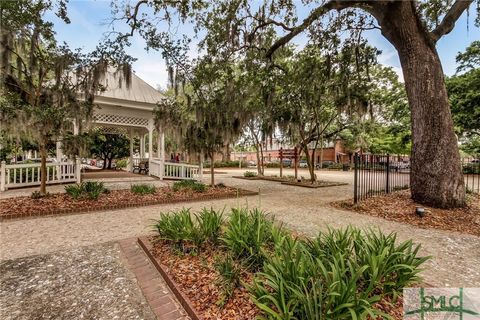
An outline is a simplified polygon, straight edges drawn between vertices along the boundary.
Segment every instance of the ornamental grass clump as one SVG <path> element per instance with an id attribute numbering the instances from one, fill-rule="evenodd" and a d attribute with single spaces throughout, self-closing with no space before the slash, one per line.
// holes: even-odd
<path id="1" fill-rule="evenodd" d="M 93 181 L 88 181 L 77 184 L 65 186 L 65 190 L 67 194 L 71 197 L 76 200 L 80 199 L 84 199 L 97 200 L 101 194 L 110 192 L 104 185 L 103 182 Z"/>
<path id="2" fill-rule="evenodd" d="M 133 193 L 143 195 L 148 194 L 152 194 L 156 193 L 156 189 L 154 185 L 148 184 L 133 184 L 132 186 L 131 184 L 130 191 Z"/>
<path id="3" fill-rule="evenodd" d="M 273 234 L 275 230 L 273 219 L 270 219 L 265 212 L 258 209 L 249 210 L 244 208 L 237 209 L 233 207 L 231 215 L 221 239 L 224 245 L 234 258 L 244 261 L 248 265 L 251 270 L 256 270 L 261 267 L 264 261 L 267 249 L 275 244 Z"/>
<path id="4" fill-rule="evenodd" d="M 257 173 L 251 171 L 247 171 L 244 173 L 244 177 L 256 177 L 257 175 Z"/>
<path id="5" fill-rule="evenodd" d="M 378 231 L 368 231 L 364 232 L 352 227 L 342 230 L 330 230 L 311 240 L 300 240 L 287 236 L 282 238 L 272 254 L 267 256 L 262 271 L 255 274 L 253 283 L 249 288 L 255 303 L 263 312 L 266 319 L 283 319 L 287 318 L 306 319 L 363 319 L 369 316 L 373 319 L 378 317 L 387 318 L 390 317 L 373 306 L 385 297 L 396 299 L 402 288 L 419 281 L 420 266 L 430 257 L 417 257 L 420 246 L 414 246 L 410 240 L 396 245 L 396 234 L 385 235 Z"/>
<path id="6" fill-rule="evenodd" d="M 182 209 L 182 210 L 166 213 L 162 213 L 159 220 L 157 220 L 154 226 L 158 233 L 161 239 L 171 242 L 175 246 L 185 252 L 189 251 L 192 246 L 195 251 L 199 251 L 204 244 L 209 243 L 214 244 L 218 242 L 218 238 L 223 221 L 223 212 L 216 211 L 212 209 L 204 209 L 198 214 L 191 213 L 190 209 Z"/>
<path id="7" fill-rule="evenodd" d="M 242 268 L 238 261 L 232 258 L 232 256 L 227 254 L 227 255 L 215 258 L 214 266 L 219 276 L 216 281 L 216 283 L 222 290 L 222 295 L 216 303 L 220 305 L 223 305 L 233 296 L 234 290 L 240 286 L 241 280 Z"/>

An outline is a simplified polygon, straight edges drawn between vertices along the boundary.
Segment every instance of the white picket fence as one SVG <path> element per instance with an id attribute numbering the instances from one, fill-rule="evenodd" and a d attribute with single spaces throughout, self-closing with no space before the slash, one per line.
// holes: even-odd
<path id="1" fill-rule="evenodd" d="M 202 177 L 201 171 L 199 166 L 186 164 L 182 163 L 177 163 L 163 162 L 159 159 L 152 159 L 149 163 L 149 174 L 156 177 L 168 179 L 185 180 L 191 179 L 198 180 Z"/>
<path id="2" fill-rule="evenodd" d="M 31 186 L 36 186 L 40 185 L 41 175 L 41 163 L 21 164 L 7 164 L 2 161 L 0 171 L 0 191 L 4 191 L 8 189 Z M 61 183 L 76 182 L 80 180 L 80 163 L 78 160 L 77 163 L 71 162 L 51 163 L 47 163 L 46 174 L 47 184 L 54 184 Z"/>

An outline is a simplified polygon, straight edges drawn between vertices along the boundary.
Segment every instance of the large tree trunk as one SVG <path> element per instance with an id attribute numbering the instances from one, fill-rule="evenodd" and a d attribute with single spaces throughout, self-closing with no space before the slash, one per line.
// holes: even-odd
<path id="1" fill-rule="evenodd" d="M 413 3 L 401 1 L 392 4 L 377 17 L 382 28 L 382 33 L 398 50 L 404 76 L 406 89 L 411 110 L 412 128 L 411 189 L 412 198 L 417 202 L 439 207 L 456 207 L 465 205 L 465 190 L 463 176 L 461 170 L 460 157 L 448 100 L 441 63 L 434 43 L 425 29 L 417 18 Z"/>
<path id="2" fill-rule="evenodd" d="M 40 173 L 40 194 L 42 195 L 46 195 L 46 191 L 47 173 L 47 167 L 46 163 L 47 155 L 47 149 L 46 145 L 40 145 L 39 149 L 40 149 L 41 164 Z"/>

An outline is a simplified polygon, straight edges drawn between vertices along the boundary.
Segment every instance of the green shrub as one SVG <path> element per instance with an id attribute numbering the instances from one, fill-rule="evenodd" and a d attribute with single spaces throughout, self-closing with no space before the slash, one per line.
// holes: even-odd
<path id="1" fill-rule="evenodd" d="M 33 193 L 32 191 L 31 198 L 34 199 L 39 199 L 47 197 L 50 195 L 48 192 L 44 195 L 43 195 L 38 191 L 34 191 Z"/>
<path id="2" fill-rule="evenodd" d="M 265 164 L 265 167 L 268 168 L 280 168 L 280 163 L 274 162 L 269 163 Z"/>
<path id="3" fill-rule="evenodd" d="M 127 159 L 121 159 L 116 161 L 116 166 L 118 169 L 122 169 L 127 167 L 128 161 Z"/>
<path id="4" fill-rule="evenodd" d="M 217 243 L 223 221 L 223 212 L 218 212 L 212 209 L 205 209 L 197 214 L 192 214 L 189 209 L 184 209 L 168 213 L 162 213 L 159 220 L 157 220 L 154 226 L 159 234 L 160 238 L 171 242 L 176 246 L 180 248 L 184 251 L 187 251 L 185 245 L 189 244 L 193 245 L 196 250 L 200 250 L 203 244 L 209 241 L 212 243 Z"/>
<path id="5" fill-rule="evenodd" d="M 213 209 L 208 209 L 204 208 L 200 213 L 196 215 L 196 219 L 201 233 L 205 239 L 211 241 L 212 243 L 216 243 L 219 237 L 221 228 L 224 222 L 223 216 L 223 212 L 216 211 Z"/>
<path id="6" fill-rule="evenodd" d="M 134 193 L 143 195 L 148 194 L 154 194 L 156 191 L 156 189 L 154 185 L 148 184 L 132 184 L 130 188 L 131 192 Z"/>
<path id="7" fill-rule="evenodd" d="M 231 168 L 233 167 L 238 168 L 240 165 L 239 161 L 216 161 L 214 165 L 215 168 Z M 205 163 L 204 166 L 204 168 L 210 168 L 210 163 Z M 242 167 L 245 167 L 246 165 L 243 161 L 242 163 Z"/>
<path id="8" fill-rule="evenodd" d="M 302 241 L 286 236 L 277 241 L 274 252 L 266 257 L 262 272 L 257 273 L 249 289 L 257 306 L 262 309 L 266 318 L 283 319 L 287 318 L 306 319 L 359 319 L 380 317 L 387 318 L 389 317 L 372 306 L 386 295 L 395 298 L 402 288 L 418 281 L 419 268 L 429 257 L 417 257 L 419 246 L 415 246 L 409 241 L 396 245 L 396 234 L 385 235 L 380 232 L 370 231 L 363 233 L 358 229 L 350 227 L 343 230 L 330 230 L 309 241 Z"/>
<path id="9" fill-rule="evenodd" d="M 79 199 L 83 199 L 87 198 L 93 200 L 97 200 L 99 196 L 103 193 L 109 192 L 109 190 L 104 186 L 103 182 L 93 181 L 88 181 L 83 183 L 65 186 L 65 190 L 67 194 L 75 200 Z"/>
<path id="10" fill-rule="evenodd" d="M 257 173 L 251 171 L 247 171 L 244 173 L 244 177 L 256 177 L 257 175 Z"/>
<path id="11" fill-rule="evenodd" d="M 265 249 L 273 245 L 273 238 L 272 234 L 274 229 L 273 220 L 269 219 L 265 213 L 257 209 L 249 210 L 241 208 L 242 209 L 233 209 L 229 220 L 221 239 L 226 247 L 236 259 L 241 259 L 245 261 L 251 270 L 256 270 L 262 265 L 265 258 Z"/>
<path id="12" fill-rule="evenodd" d="M 180 180 L 182 181 L 178 181 L 173 184 L 173 191 L 177 192 L 178 191 L 187 189 L 197 192 L 203 192 L 206 190 L 206 186 L 204 183 L 193 180 Z"/>
<path id="13" fill-rule="evenodd" d="M 214 266 L 219 275 L 217 279 L 216 284 L 222 289 L 223 295 L 217 303 L 223 306 L 233 294 L 234 290 L 240 286 L 240 278 L 242 270 L 240 265 L 229 255 L 225 255 L 227 256 L 221 258 L 217 257 L 215 260 Z"/>
<path id="14" fill-rule="evenodd" d="M 64 188 L 67 194 L 72 198 L 76 200 L 81 198 L 83 196 L 84 192 L 84 188 L 83 184 L 79 183 L 81 184 L 68 185 Z"/>
<path id="15" fill-rule="evenodd" d="M 160 238 L 171 242 L 176 245 L 183 247 L 185 242 L 190 241 L 196 236 L 197 232 L 193 230 L 195 227 L 191 216 L 190 209 L 181 209 L 183 210 L 172 212 L 160 214 L 160 219 L 156 221 L 155 227 L 159 234 Z"/>
<path id="16" fill-rule="evenodd" d="M 103 193 L 107 193 L 109 189 L 106 189 L 103 182 L 93 181 L 89 181 L 82 183 L 84 184 L 84 188 L 86 195 L 86 197 L 93 200 L 97 200 L 99 196 Z"/>

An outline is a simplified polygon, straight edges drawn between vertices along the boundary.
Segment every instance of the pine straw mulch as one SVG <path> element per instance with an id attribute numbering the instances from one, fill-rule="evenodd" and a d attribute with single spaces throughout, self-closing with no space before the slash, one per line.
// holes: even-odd
<path id="1" fill-rule="evenodd" d="M 410 192 L 406 190 L 384 195 L 378 196 L 362 200 L 359 204 L 355 205 L 352 200 L 338 201 L 331 203 L 333 207 L 350 210 L 359 213 L 383 218 L 389 220 L 410 224 L 425 229 L 435 229 L 451 231 L 480 236 L 480 195 L 467 195 L 467 206 L 463 208 L 449 209 L 438 209 L 415 203 L 410 197 Z M 415 213 L 415 207 L 420 206 L 425 208 L 425 216 L 422 218 Z"/>
<path id="2" fill-rule="evenodd" d="M 9 198 L 0 200 L 0 217 L 8 217 L 14 215 L 30 216 L 34 215 L 53 214 L 68 212 L 94 211 L 109 208 L 116 208 L 140 206 L 147 204 L 157 204 L 199 200 L 221 198 L 231 196 L 242 195 L 244 191 L 229 187 L 207 187 L 204 192 L 196 192 L 186 189 L 175 191 L 170 187 L 157 188 L 155 193 L 142 195 L 131 192 L 129 189 L 117 190 L 112 190 L 107 193 L 102 194 L 97 200 L 83 199 L 75 200 L 65 193 L 51 194 L 43 198 L 35 199 L 28 196 Z"/>
<path id="3" fill-rule="evenodd" d="M 260 312 L 256 305 L 252 302 L 246 289 L 242 286 L 235 289 L 231 298 L 222 306 L 221 302 L 224 298 L 222 289 L 218 282 L 219 275 L 214 266 L 215 262 L 215 258 L 226 254 L 222 250 L 217 247 L 210 246 L 205 248 L 198 254 L 182 254 L 179 252 L 175 252 L 169 244 L 153 237 L 150 240 L 154 243 L 153 252 L 154 256 L 160 260 L 168 269 L 169 276 L 175 281 L 182 291 L 191 301 L 196 312 L 201 318 L 206 320 L 213 319 L 225 319 L 246 320 L 255 319 Z M 242 281 L 248 283 L 252 282 L 253 274 L 245 271 L 242 274 Z"/>
<path id="4" fill-rule="evenodd" d="M 169 243 L 153 236 L 149 238 L 153 245 L 152 254 L 167 267 L 168 274 L 192 303 L 194 309 L 201 319 L 210 320 L 231 320 L 250 320 L 261 314 L 260 310 L 252 301 L 247 289 L 242 285 L 234 290 L 232 297 L 224 304 L 220 303 L 224 297 L 223 292 L 217 280 L 220 276 L 214 267 L 216 258 L 220 258 L 226 254 L 221 247 L 208 246 L 198 254 L 184 254 L 177 250 L 173 249 Z M 375 304 L 375 308 L 388 314 L 395 320 L 403 320 L 403 299 L 400 295 L 394 304 L 388 297 Z M 241 277 L 241 283 L 251 284 L 253 278 L 253 272 L 243 271 Z"/>

